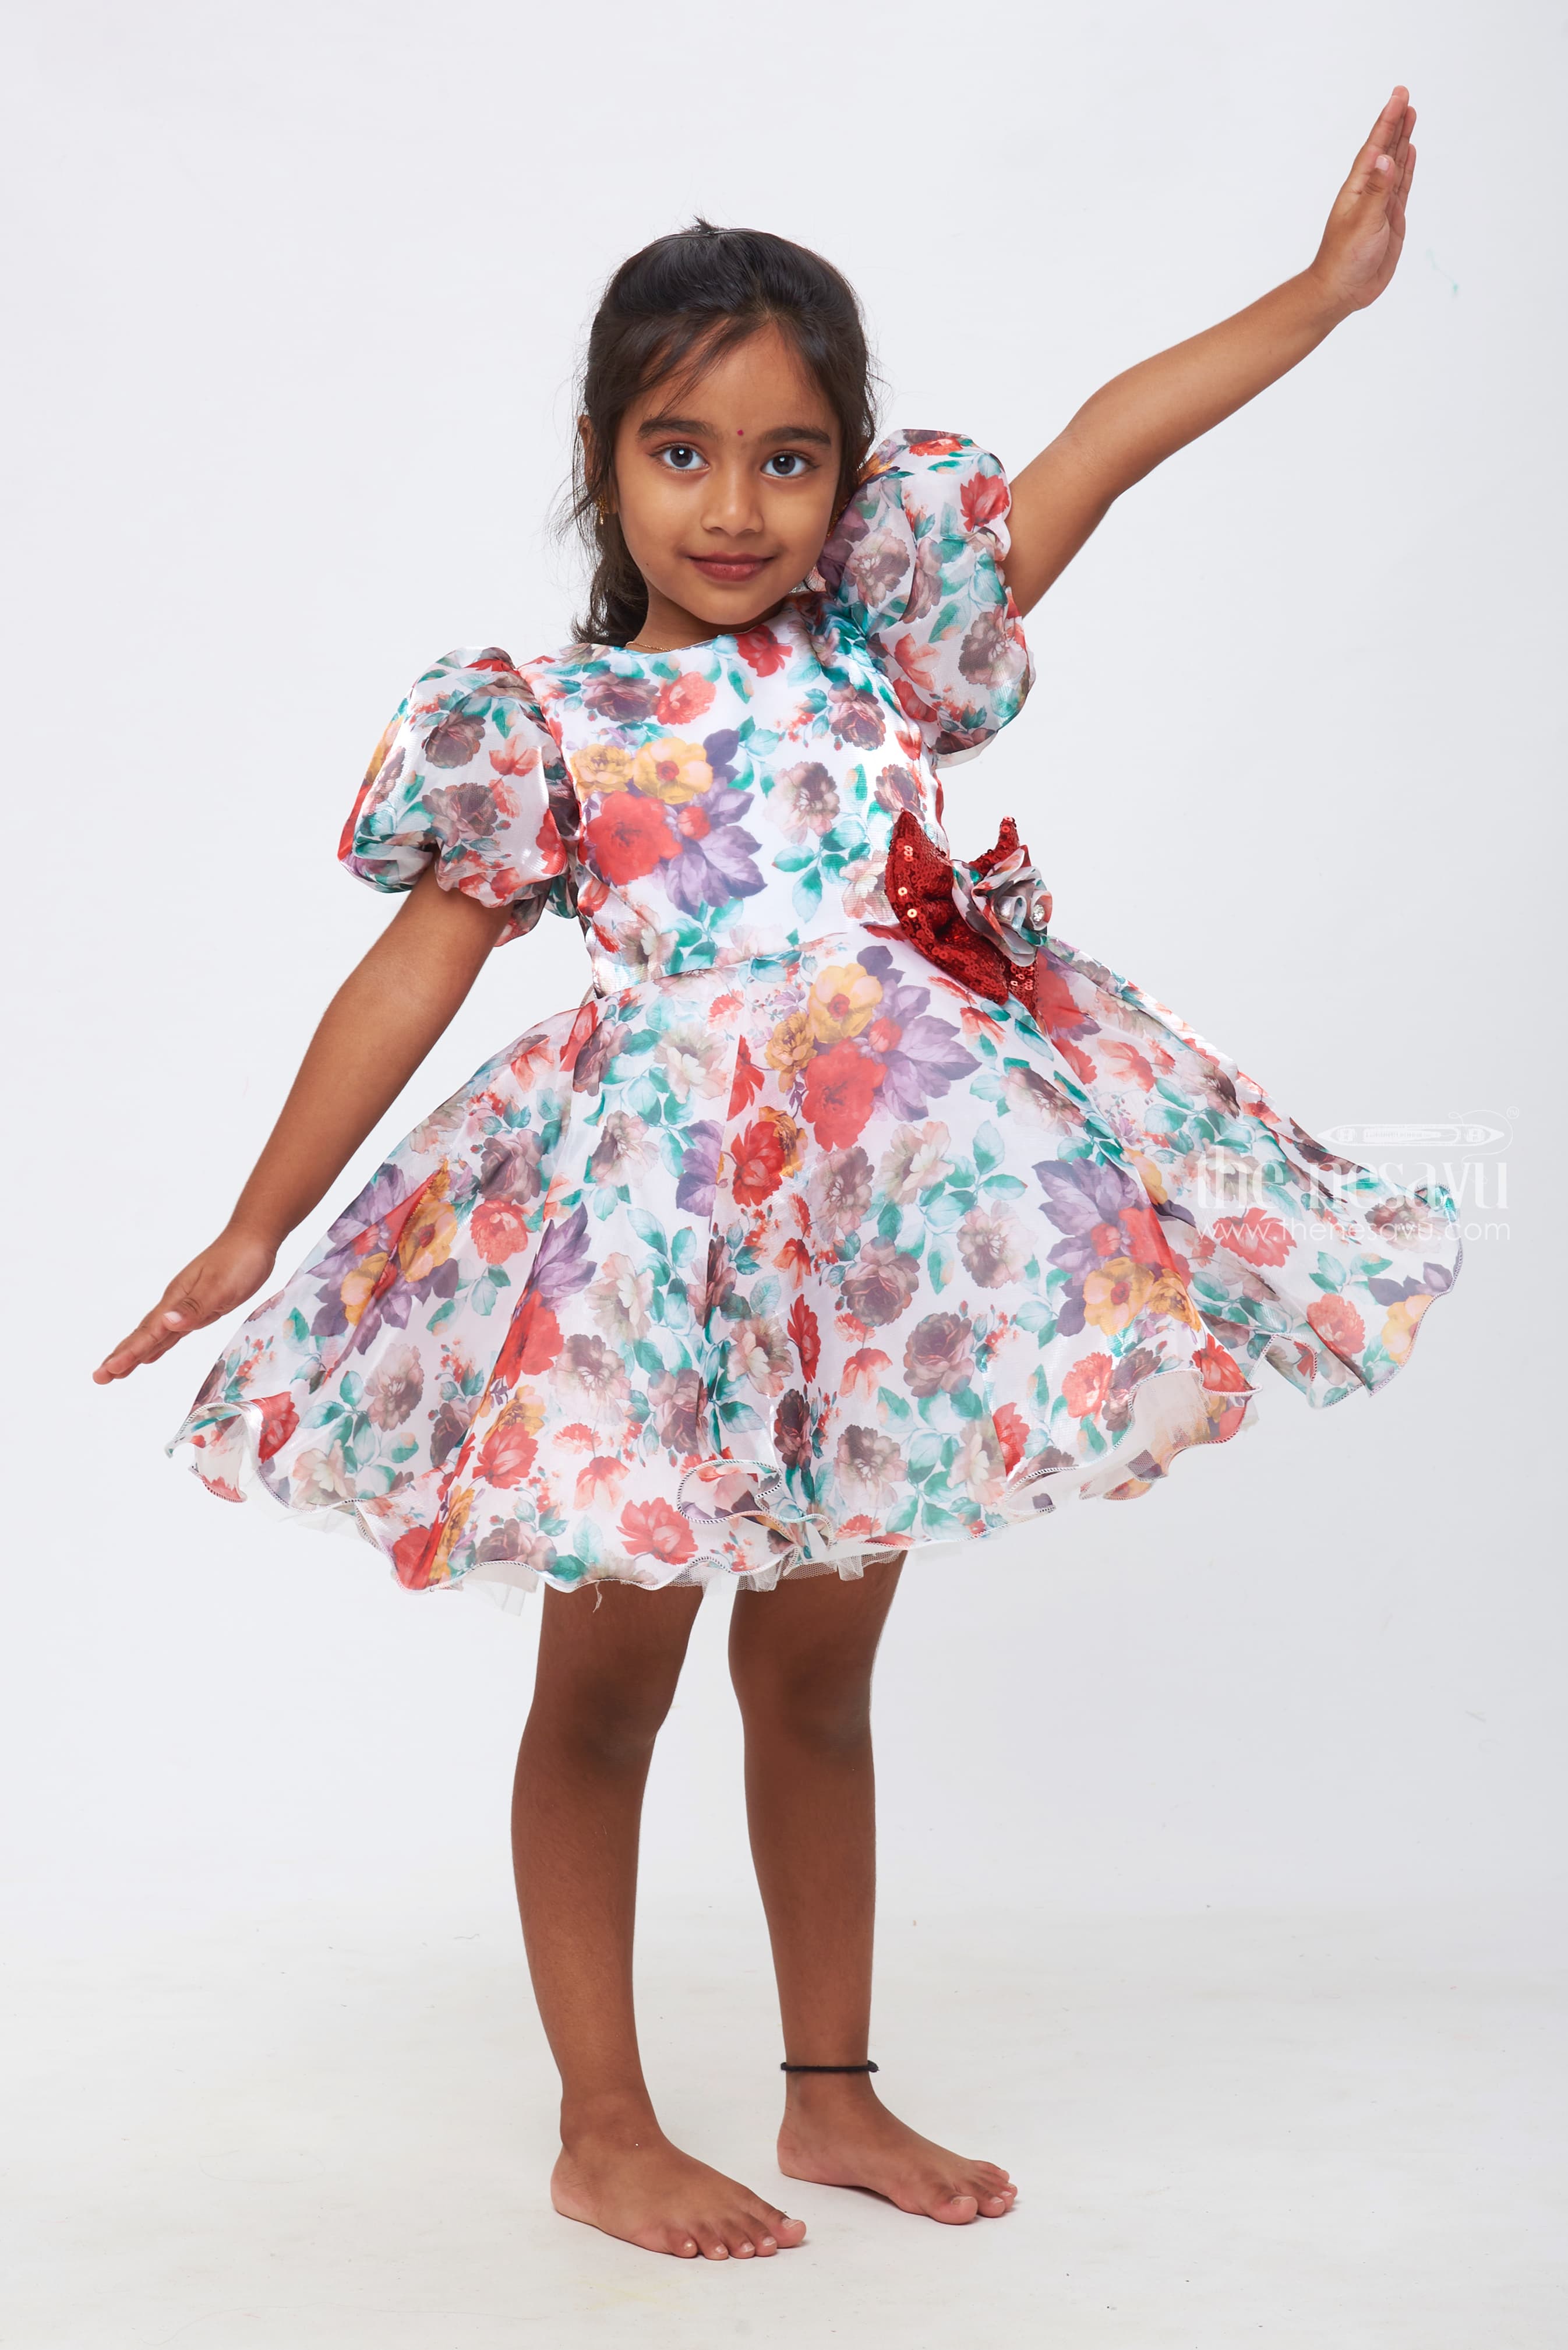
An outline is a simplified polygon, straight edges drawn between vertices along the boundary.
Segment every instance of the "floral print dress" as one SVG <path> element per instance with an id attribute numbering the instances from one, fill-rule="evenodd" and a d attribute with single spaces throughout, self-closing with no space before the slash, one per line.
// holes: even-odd
<path id="1" fill-rule="evenodd" d="M 1320 1406 L 1387 1382 L 1461 1258 L 1452 1201 L 1440 1188 L 1405 1195 L 1316 1143 L 1231 1062 L 1130 982 L 1022 916 L 1025 983 L 980 992 L 899 927 L 888 862 L 898 827 L 961 886 L 986 865 L 949 867 L 940 765 L 984 743 L 1019 711 L 1033 677 L 1018 616 L 1001 577 L 1010 495 L 1000 464 L 958 433 L 902 432 L 881 444 L 809 581 L 763 626 L 659 654 L 587 643 L 520 664 L 496 647 L 451 651 L 416 681 L 382 738 L 343 834 L 343 864 L 379 889 L 406 889 L 433 859 L 441 884 L 511 910 L 504 938 L 526 933 L 546 907 L 582 923 L 594 976 L 582 1005 L 530 1024 L 394 1151 L 282 1288 L 244 1320 L 175 1437 L 212 1492 L 234 1501 L 249 1491 L 365 1536 L 411 1591 L 481 1586 L 509 1605 L 540 1578 L 563 1590 L 611 1576 L 655 1586 L 728 1575 L 753 1586 L 1042 1522 L 1067 1498 L 1141 1496 L 1189 1446 L 1227 1441 L 1249 1422 L 1263 1364 Z"/>

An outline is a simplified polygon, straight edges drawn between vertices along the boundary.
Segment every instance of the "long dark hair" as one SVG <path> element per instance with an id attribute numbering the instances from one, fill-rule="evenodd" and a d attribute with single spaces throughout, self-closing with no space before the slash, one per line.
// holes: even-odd
<path id="1" fill-rule="evenodd" d="M 578 432 L 564 525 L 579 530 L 593 566 L 586 612 L 576 631 L 579 641 L 623 645 L 638 633 L 647 615 L 647 591 L 610 505 L 617 436 L 627 408 L 640 395 L 684 369 L 699 371 L 771 322 L 784 335 L 818 386 L 839 424 L 842 454 L 836 514 L 847 500 L 875 435 L 875 380 L 857 298 L 845 277 L 816 253 L 765 232 L 719 228 L 700 218 L 689 228 L 662 236 L 622 262 L 607 285 L 590 330 L 576 410 L 589 421 L 588 442 Z"/>

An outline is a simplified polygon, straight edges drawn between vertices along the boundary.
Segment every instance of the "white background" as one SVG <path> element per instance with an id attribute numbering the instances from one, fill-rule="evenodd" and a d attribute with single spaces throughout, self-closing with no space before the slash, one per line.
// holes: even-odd
<path id="1" fill-rule="evenodd" d="M 972 854 L 1012 809 L 1053 887 L 1060 932 L 1174 1003 L 1313 1129 L 1362 1118 L 1507 1120 L 1510 1198 L 1390 1389 L 1320 1417 L 1272 1380 L 1260 1430 L 1148 1494 L 905 1576 L 877 1671 L 886 1970 L 898 1994 L 934 1920 L 956 1954 L 941 2012 L 907 2034 L 906 2073 L 937 2035 L 965 2077 L 1012 2060 L 981 1997 L 1000 1917 L 1021 1951 L 1109 1918 L 1513 1917 L 1521 1964 L 1548 1955 L 1563 1888 L 1563 1562 L 1549 1483 L 1559 1440 L 1560 716 L 1549 660 L 1562 636 L 1561 5 L 1133 5 L 653 6 L 52 5 L 13 12 L 7 111 L 10 814 L 9 1483 L 3 1740 L 16 1944 L 33 1976 L 122 1949 L 153 1969 L 265 1917 L 410 1917 L 456 1963 L 463 1903 L 483 1912 L 497 1997 L 531 2031 L 507 1889 L 506 1810 L 536 1630 L 466 1595 L 404 1595 L 370 1552 L 223 1510 L 161 1451 L 224 1334 L 204 1334 L 124 1387 L 94 1388 L 88 1369 L 223 1220 L 324 1002 L 391 910 L 335 866 L 336 837 L 373 743 L 411 679 L 449 646 L 497 641 L 523 659 L 566 639 L 578 577 L 545 525 L 568 460 L 574 364 L 599 285 L 624 252 L 700 212 L 820 246 L 860 289 L 886 377 L 885 422 L 964 429 L 1016 469 L 1116 369 L 1231 311 L 1310 259 L 1332 194 L 1394 78 L 1412 86 L 1421 156 L 1405 261 L 1389 294 L 1249 411 L 1130 494 L 1029 623 L 1041 681 L 1018 723 L 949 782 L 949 830 Z M 649 1951 L 676 1947 L 692 2016 L 724 2008 L 723 1933 L 760 1969 L 718 1596 L 707 1605 L 651 1789 L 643 1870 Z M 335 1191 L 348 1200 L 386 1147 L 500 1044 L 587 983 L 576 933 L 555 922 L 497 954 L 452 1031 Z M 764 2085 L 775 2060 L 764 2000 L 742 2059 Z"/>

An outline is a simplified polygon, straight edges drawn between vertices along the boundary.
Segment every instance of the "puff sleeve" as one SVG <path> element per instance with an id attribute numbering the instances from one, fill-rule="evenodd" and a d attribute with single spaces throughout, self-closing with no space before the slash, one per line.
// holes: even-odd
<path id="1" fill-rule="evenodd" d="M 484 905 L 512 909 L 502 941 L 531 931 L 546 904 L 566 916 L 576 911 L 575 874 L 569 850 L 576 806 L 565 764 L 530 690 L 504 650 L 490 648 L 451 650 L 416 681 L 382 735 L 342 833 L 338 860 L 355 876 L 385 891 L 406 890 L 433 860 L 442 888 L 460 889 Z"/>
<path id="2" fill-rule="evenodd" d="M 1034 679 L 1021 619 L 997 564 L 1009 549 L 1010 488 L 999 461 L 960 433 L 900 430 L 878 444 L 815 567 L 832 609 L 860 634 L 932 753 L 950 756 L 980 748 L 1017 713 Z"/>

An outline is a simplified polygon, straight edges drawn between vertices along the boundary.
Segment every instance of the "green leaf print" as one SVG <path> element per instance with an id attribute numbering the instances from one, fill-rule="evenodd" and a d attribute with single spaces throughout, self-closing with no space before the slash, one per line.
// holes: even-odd
<path id="1" fill-rule="evenodd" d="M 628 1219 L 639 1238 L 667 1263 L 669 1258 L 669 1246 L 663 1226 L 658 1219 L 646 1211 L 634 1207 L 628 1210 Z"/>
<path id="2" fill-rule="evenodd" d="M 987 1123 L 980 1127 L 973 1138 L 972 1149 L 977 1173 L 983 1176 L 1001 1165 L 1005 1154 L 1001 1136 L 993 1125 Z M 1024 1188 L 1020 1182 L 1016 1188 L 1021 1191 Z"/>
<path id="3" fill-rule="evenodd" d="M 792 899 L 794 912 L 799 920 L 805 921 L 813 918 L 820 906 L 823 892 L 820 873 L 815 868 L 802 873 L 794 885 Z"/>

